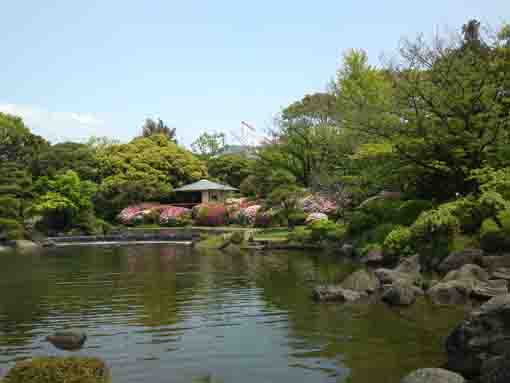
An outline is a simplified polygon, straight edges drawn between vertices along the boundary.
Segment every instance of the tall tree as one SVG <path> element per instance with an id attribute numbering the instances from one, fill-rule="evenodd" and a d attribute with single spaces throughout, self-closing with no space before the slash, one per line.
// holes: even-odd
<path id="1" fill-rule="evenodd" d="M 165 136 L 172 141 L 176 142 L 176 128 L 170 128 L 160 119 L 154 120 L 150 118 L 147 118 L 144 123 L 142 127 L 142 137 L 149 137 L 155 135 L 161 134 Z"/>
<path id="2" fill-rule="evenodd" d="M 225 133 L 211 133 L 203 132 L 191 145 L 192 151 L 198 155 L 204 158 L 209 158 L 213 157 L 222 153 L 225 148 Z"/>
<path id="3" fill-rule="evenodd" d="M 342 112 L 341 124 L 370 136 L 377 142 L 391 145 L 391 151 L 400 163 L 399 171 L 407 173 L 409 186 L 419 194 L 445 199 L 451 198 L 456 193 L 468 193 L 476 190 L 476 183 L 469 179 L 471 171 L 484 165 L 495 150 L 509 143 L 510 105 L 503 96 L 509 88 L 510 70 L 503 64 L 508 58 L 508 54 L 478 37 L 478 23 L 474 21 L 463 27 L 464 37 L 450 41 L 437 39 L 432 45 L 421 38 L 403 43 L 400 53 L 400 62 L 380 70 L 369 66 L 364 62 L 356 66 L 356 56 L 348 57 L 344 68 L 339 73 L 338 89 Z"/>

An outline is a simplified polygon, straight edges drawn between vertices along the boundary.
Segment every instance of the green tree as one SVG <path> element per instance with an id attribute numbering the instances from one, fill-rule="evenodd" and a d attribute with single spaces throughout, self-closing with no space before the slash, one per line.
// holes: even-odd
<path id="1" fill-rule="evenodd" d="M 215 156 L 221 154 L 225 147 L 225 133 L 214 133 L 210 134 L 206 132 L 204 132 L 192 143 L 191 147 L 193 152 L 202 157 L 207 159 Z"/>
<path id="2" fill-rule="evenodd" d="M 45 176 L 40 178 L 36 183 L 35 188 L 41 194 L 34 203 L 31 210 L 32 214 L 42 218 L 40 227 L 51 230 L 65 231 L 75 227 L 80 227 L 84 229 L 89 229 L 93 226 L 95 218 L 94 219 L 92 199 L 97 190 L 97 186 L 93 182 L 87 181 L 82 181 L 76 172 L 69 170 L 68 171 L 50 178 Z"/>
<path id="3" fill-rule="evenodd" d="M 38 163 L 39 172 L 38 176 L 54 176 L 59 173 L 63 173 L 69 170 L 73 170 L 79 175 L 80 179 L 93 181 L 97 183 L 100 181 L 99 176 L 99 169 L 100 165 L 95 151 L 93 147 L 87 144 L 69 142 L 54 144 L 41 153 Z"/>
<path id="4" fill-rule="evenodd" d="M 219 182 L 227 184 L 236 188 L 240 187 L 241 183 L 250 173 L 250 168 L 252 161 L 242 154 L 232 154 L 230 155 L 221 155 L 208 159 L 207 166 L 209 176 L 219 181 Z"/>
<path id="5" fill-rule="evenodd" d="M 96 200 L 98 213 L 109 219 L 113 219 L 121 209 L 132 203 L 144 201 L 168 201 L 173 192 L 173 188 L 204 178 L 207 174 L 205 164 L 188 151 L 181 147 L 164 135 L 154 135 L 147 138 L 137 138 L 126 144 L 112 145 L 98 152 L 98 157 L 101 164 L 101 176 L 103 180 L 100 186 Z"/>
<path id="6" fill-rule="evenodd" d="M 469 172 L 482 166 L 489 161 L 492 153 L 499 152 L 500 148 L 508 144 L 508 136 L 510 104 L 507 96 L 510 73 L 508 69 L 508 52 L 482 40 L 477 31 L 476 23 L 471 23 L 464 28 L 464 39 L 432 45 L 421 39 L 402 45 L 400 65 L 391 65 L 382 70 L 369 66 L 365 56 L 355 52 L 346 57 L 344 66 L 339 72 L 338 93 L 342 115 L 341 124 L 368 136 L 376 143 L 391 145 L 398 170 L 407 180 L 407 189 L 428 198 L 449 199 L 457 193 L 467 194 L 476 190 L 476 183 L 469 179 Z"/>

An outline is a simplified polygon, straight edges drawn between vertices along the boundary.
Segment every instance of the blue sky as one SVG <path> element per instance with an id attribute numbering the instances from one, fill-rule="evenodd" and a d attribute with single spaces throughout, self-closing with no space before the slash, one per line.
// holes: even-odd
<path id="1" fill-rule="evenodd" d="M 202 131 L 238 131 L 241 119 L 247 121 L 261 131 L 271 126 L 274 117 L 283 107 L 309 93 L 324 90 L 340 63 L 342 52 L 350 48 L 364 48 L 374 64 L 382 53 L 394 53 L 401 37 L 411 37 L 421 32 L 431 36 L 435 30 L 455 29 L 472 17 L 495 26 L 510 19 L 510 0 L 500 0 L 356 1 L 346 0 L 305 2 L 281 0 L 236 1 L 108 0 L 73 1 L 69 0 L 18 0 L 3 3 L 0 30 L 2 38 L 2 57 L 0 65 L 0 110 L 22 115 L 32 130 L 52 140 L 83 139 L 91 135 L 112 137 L 127 140 L 137 135 L 145 117 L 160 117 L 177 131 L 180 142 L 190 144 Z"/>

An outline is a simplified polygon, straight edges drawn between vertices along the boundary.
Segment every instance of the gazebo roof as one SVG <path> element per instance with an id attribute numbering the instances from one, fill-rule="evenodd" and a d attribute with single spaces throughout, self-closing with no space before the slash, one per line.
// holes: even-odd
<path id="1" fill-rule="evenodd" d="M 209 180 L 204 179 L 194 183 L 180 187 L 181 188 L 174 189 L 174 191 L 181 192 L 193 192 L 213 190 L 230 191 L 234 191 L 239 190 L 228 185 L 224 185 L 209 181 Z"/>

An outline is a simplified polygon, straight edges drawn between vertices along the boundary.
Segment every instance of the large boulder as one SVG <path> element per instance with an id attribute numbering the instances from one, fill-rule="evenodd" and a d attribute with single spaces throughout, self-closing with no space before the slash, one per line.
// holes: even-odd
<path id="1" fill-rule="evenodd" d="M 380 281 L 382 285 L 392 284 L 397 281 L 402 282 L 406 282 L 410 284 L 420 284 L 421 280 L 421 273 L 420 259 L 419 254 L 411 257 L 403 259 L 395 269 L 391 269 L 381 268 L 375 270 L 375 274 Z"/>
<path id="2" fill-rule="evenodd" d="M 510 254 L 504 254 L 506 255 L 496 256 L 484 256 L 481 260 L 481 266 L 490 271 L 493 271 L 500 268 L 510 268 Z"/>
<path id="3" fill-rule="evenodd" d="M 317 301 L 326 302 L 330 301 L 345 302 L 352 302 L 360 299 L 366 295 L 366 293 L 356 291 L 343 288 L 339 286 L 317 286 L 313 291 L 313 298 Z"/>
<path id="4" fill-rule="evenodd" d="M 484 254 L 483 250 L 479 249 L 466 249 L 459 252 L 452 253 L 441 262 L 438 267 L 438 271 L 442 273 L 447 273 L 453 270 L 458 269 L 463 266 L 467 264 L 480 264 L 482 258 Z"/>
<path id="5" fill-rule="evenodd" d="M 469 302 L 470 298 L 487 299 L 500 295 L 508 294 L 508 285 L 499 280 L 495 281 L 489 279 L 489 274 L 479 266 L 471 264 L 467 264 L 456 270 L 451 271 L 444 277 L 442 281 L 434 285 L 427 291 L 430 298 L 434 303 L 443 305 L 456 304 L 464 304 Z"/>
<path id="6" fill-rule="evenodd" d="M 466 382 L 463 377 L 453 372 L 442 369 L 436 368 L 426 368 L 417 370 L 411 373 L 401 380 L 401 383 L 462 383 Z"/>
<path id="7" fill-rule="evenodd" d="M 499 357 L 494 357 L 483 363 L 481 372 L 481 376 L 479 380 L 480 383 L 506 383 L 510 382 L 510 355 L 507 355 Z"/>
<path id="8" fill-rule="evenodd" d="M 351 274 L 342 282 L 340 286 L 344 289 L 351 290 L 363 293 L 368 293 L 370 294 L 375 292 L 379 289 L 380 285 L 379 281 L 376 276 L 372 273 L 366 270 L 362 269 L 355 272 Z"/>
<path id="9" fill-rule="evenodd" d="M 403 306 L 407 306 L 413 304 L 415 301 L 417 296 L 423 293 L 419 288 L 414 285 L 405 282 L 401 282 L 397 281 L 390 285 L 385 286 L 382 297 L 382 300 L 392 305 Z"/>
<path id="10" fill-rule="evenodd" d="M 503 280 L 510 281 L 510 268 L 498 268 L 491 273 L 490 278 L 493 279 L 498 279 Z"/>
<path id="11" fill-rule="evenodd" d="M 498 358 L 504 357 L 510 353 L 510 294 L 498 296 L 485 303 L 477 310 L 472 312 L 469 317 L 458 326 L 448 337 L 446 341 L 446 349 L 448 357 L 448 368 L 469 378 L 481 376 L 482 372 L 482 367 L 487 367 L 488 363 Z M 490 374 L 486 370 L 485 375 Z"/>
<path id="12" fill-rule="evenodd" d="M 383 265 L 382 264 L 386 262 L 384 254 L 382 250 L 377 248 L 378 249 L 373 249 L 368 252 L 361 260 L 362 263 L 371 266 Z"/>

